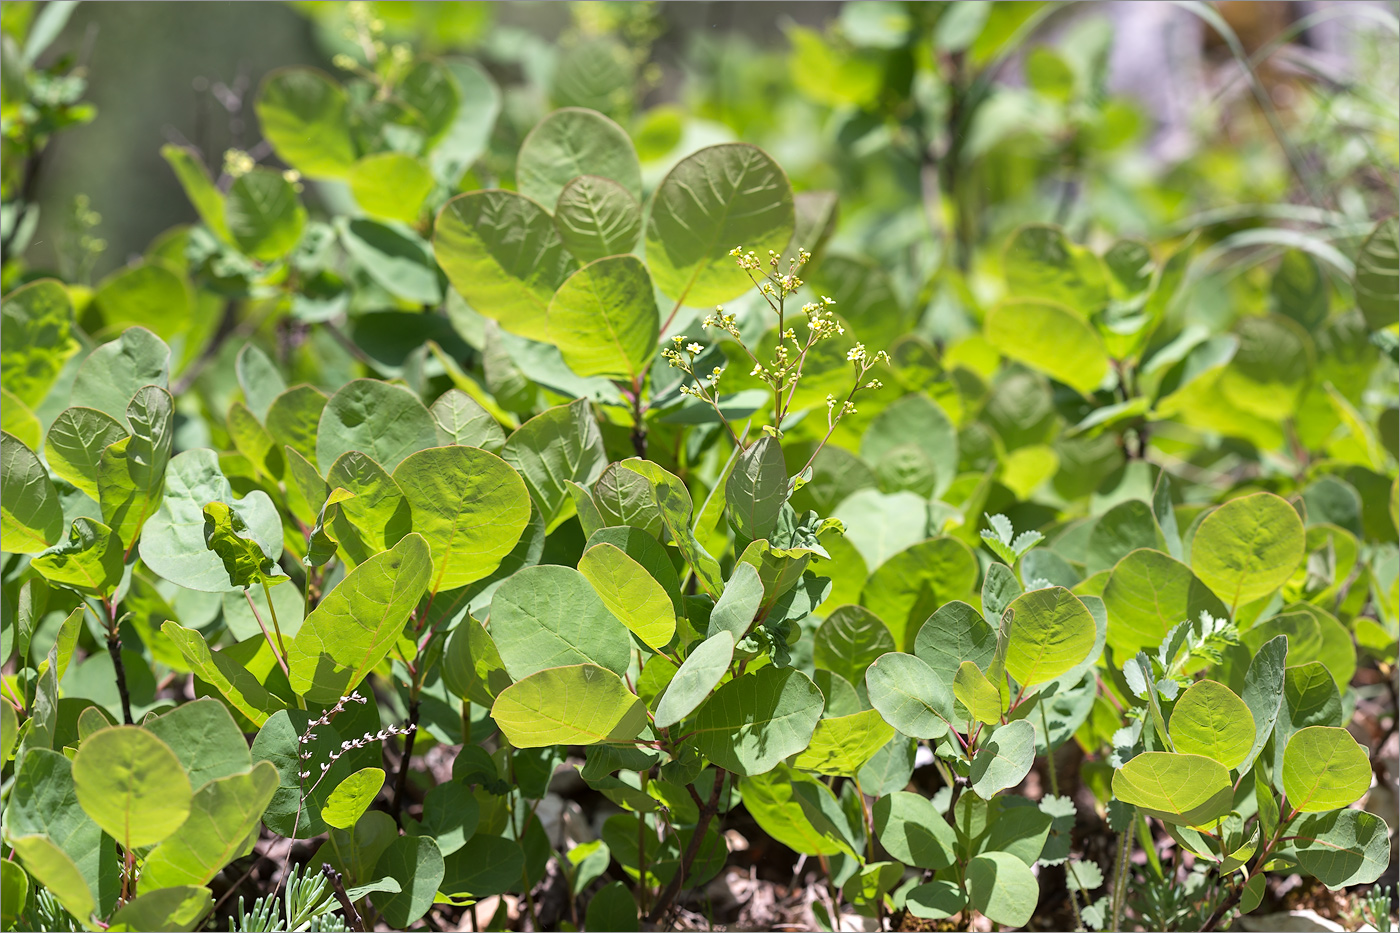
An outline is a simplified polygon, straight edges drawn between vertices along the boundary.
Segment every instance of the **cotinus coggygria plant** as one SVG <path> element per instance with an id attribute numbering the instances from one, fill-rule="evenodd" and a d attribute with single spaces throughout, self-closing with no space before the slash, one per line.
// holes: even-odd
<path id="1" fill-rule="evenodd" d="M 1391 830 L 1375 810 L 1385 776 L 1356 711 L 1392 707 L 1398 618 L 1395 449 L 1396 220 L 1382 219 L 1323 249 L 1285 251 L 1225 288 L 1209 229 L 1145 242 L 1026 222 L 984 247 L 962 226 L 939 254 L 885 249 L 900 232 L 860 199 L 843 221 L 835 194 L 733 134 L 668 136 L 606 82 L 631 62 L 597 40 L 562 52 L 545 100 L 501 94 L 502 70 L 389 42 L 383 19 L 352 3 L 334 77 L 304 66 L 270 72 L 248 104 L 264 144 L 230 152 L 214 174 L 196 149 L 169 144 L 161 152 L 188 197 L 191 220 L 94 285 L 28 268 L 7 251 L 0 350 L 0 592 L 3 596 L 1 930 L 695 929 L 732 866 L 758 849 L 819 929 L 1049 928 L 1219 930 L 1270 900 L 1270 876 L 1335 891 L 1378 881 L 1392 861 Z M 939 52 L 960 63 L 959 106 L 982 107 L 984 54 L 971 46 Z M 973 198 L 935 165 L 923 182 L 951 198 L 913 225 L 965 211 Z M 849 78 L 878 57 L 915 49 L 887 39 L 839 59 Z M 893 64 L 882 97 L 889 134 L 902 139 L 900 92 Z M 1219 293 L 1199 321 L 1182 309 L 1213 282 Z M 874 42 L 876 22 L 854 21 L 845 43 Z M 1028 95 L 1055 84 L 1041 56 Z"/>

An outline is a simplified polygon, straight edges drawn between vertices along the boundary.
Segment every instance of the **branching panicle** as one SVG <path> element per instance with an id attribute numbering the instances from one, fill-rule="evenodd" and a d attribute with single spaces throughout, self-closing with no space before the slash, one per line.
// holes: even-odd
<path id="1" fill-rule="evenodd" d="M 846 330 L 835 312 L 835 300 L 825 295 L 799 309 L 805 320 L 806 332 L 802 337 L 788 322 L 787 300 L 805 284 L 799 273 L 812 257 L 806 249 L 799 249 L 796 257 L 788 260 L 786 271 L 780 271 L 781 257 L 771 249 L 766 261 L 739 246 L 729 252 L 740 269 L 744 270 L 777 318 L 778 336 L 771 358 L 761 361 L 743 337 L 735 316 L 720 305 L 702 320 L 703 328 L 724 333 L 747 355 L 753 365 L 748 375 L 763 380 L 773 394 L 773 425 L 763 429 L 777 436 L 780 427 L 792 410 L 795 396 L 811 351 L 819 342 L 846 334 Z M 684 335 L 672 336 L 672 346 L 663 348 L 660 354 L 674 367 L 692 377 L 693 384 L 680 387 L 680 392 L 709 404 L 727 426 L 728 422 L 720 407 L 718 385 L 725 369 L 719 365 L 703 376 L 695 371 L 695 360 L 708 348 Z M 886 351 L 869 352 L 863 343 L 856 343 L 845 355 L 853 367 L 853 385 L 843 399 L 829 393 L 826 399 L 828 431 L 817 449 L 825 445 L 841 419 L 858 411 L 853 399 L 860 391 L 882 389 L 882 380 L 867 377 L 874 367 L 891 362 Z"/>

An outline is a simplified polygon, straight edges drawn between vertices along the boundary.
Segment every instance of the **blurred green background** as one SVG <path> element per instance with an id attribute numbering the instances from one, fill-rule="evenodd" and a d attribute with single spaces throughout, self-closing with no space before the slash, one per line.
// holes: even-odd
<path id="1" fill-rule="evenodd" d="M 1083 234 L 1088 217 L 1104 234 L 1154 237 L 1185 230 L 1201 210 L 1278 202 L 1325 212 L 1343 227 L 1395 209 L 1397 41 L 1381 17 L 1396 4 L 1215 3 L 1257 65 L 1261 88 L 1252 93 L 1231 50 L 1197 13 L 1169 3 L 1042 4 L 1038 3 L 428 3 L 373 3 L 391 36 L 441 54 L 468 54 L 481 62 L 504 89 L 504 105 L 486 167 L 506 177 L 518 138 L 553 106 L 572 102 L 604 109 L 634 131 L 653 184 L 667 153 L 726 139 L 746 139 L 768 148 L 802 188 L 834 188 L 842 196 L 841 236 L 871 255 L 925 267 L 936 260 L 927 241 L 930 154 L 949 147 L 930 117 L 957 100 L 946 86 L 988 82 L 991 99 L 961 131 L 962 166 L 977 177 L 958 179 L 958 216 L 979 218 L 963 235 L 980 242 L 1027 220 L 1052 220 Z M 137 255 L 164 229 L 195 217 L 158 149 L 166 142 L 193 143 L 216 168 L 231 146 L 270 162 L 249 103 L 260 79 L 272 68 L 307 63 L 332 72 L 345 14 L 342 3 L 116 2 L 79 4 L 45 61 L 69 57 L 81 67 L 98 119 L 52 138 L 37 183 L 42 219 L 28 257 L 37 267 L 57 265 L 72 234 L 75 196 L 86 195 L 102 220 L 94 229 L 107 248 L 90 259 L 93 281 Z M 1285 146 L 1257 103 L 1262 88 L 1288 135 Z M 1023 43 L 1007 43 L 1028 24 L 1034 27 Z M 906 39 L 927 28 L 933 45 Z"/>

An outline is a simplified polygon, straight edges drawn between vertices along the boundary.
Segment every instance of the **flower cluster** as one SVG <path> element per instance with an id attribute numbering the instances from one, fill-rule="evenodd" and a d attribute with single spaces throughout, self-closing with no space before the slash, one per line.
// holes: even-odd
<path id="1" fill-rule="evenodd" d="M 410 723 L 406 726 L 391 725 L 377 732 L 366 732 L 357 739 L 342 741 L 340 748 L 328 753 L 328 761 L 321 763 L 320 768 L 323 775 L 342 756 L 352 750 L 364 748 L 375 742 L 382 742 L 395 735 L 405 736 L 416 730 L 416 724 Z M 304 749 L 299 756 L 303 763 L 303 767 L 309 767 L 307 763 L 312 755 L 311 749 Z M 309 732 L 300 739 L 303 744 L 307 744 L 316 738 L 316 733 Z M 299 771 L 299 777 L 305 779 L 311 776 L 311 770 Z"/>
<path id="2" fill-rule="evenodd" d="M 796 328 L 788 324 L 787 299 L 805 284 L 799 274 L 812 257 L 809 251 L 800 248 L 783 271 L 781 257 L 771 249 L 765 262 L 754 251 L 738 246 L 729 252 L 739 268 L 745 271 L 778 320 L 777 339 L 770 359 L 760 360 L 743 339 L 735 316 L 719 306 L 704 318 L 702 327 L 727 334 L 754 364 L 748 375 L 762 379 L 772 389 L 774 425 L 781 425 L 789 411 L 810 352 L 819 341 L 846 335 L 845 326 L 835 313 L 835 300 L 824 295 L 801 306 L 807 333 L 800 338 Z M 706 377 L 695 372 L 694 361 L 706 348 L 682 334 L 671 338 L 674 345 L 660 351 L 669 364 L 692 377 L 693 383 L 681 387 L 680 393 L 708 402 L 724 420 L 718 404 L 717 384 L 724 370 L 716 365 Z M 866 378 L 872 368 L 890 360 L 884 350 L 872 353 L 859 342 L 846 352 L 846 359 L 855 366 L 855 382 L 844 401 L 828 394 L 827 403 L 829 429 L 842 417 L 857 411 L 852 399 L 859 390 L 882 388 L 880 379 Z"/>
<path id="3" fill-rule="evenodd" d="M 224 153 L 223 172 L 231 178 L 238 178 L 251 172 L 255 166 L 255 161 L 251 155 L 245 151 L 235 148 L 231 148 Z"/>
<path id="4" fill-rule="evenodd" d="M 700 377 L 694 371 L 694 360 L 707 349 L 696 341 L 687 342 L 688 337 L 684 335 L 675 335 L 671 339 L 674 346 L 661 349 L 661 355 L 674 367 L 696 378 L 696 386 L 681 386 L 680 393 L 703 399 L 707 397 L 704 391 L 706 378 L 711 387 L 717 384 L 724 368 L 716 366 L 707 377 Z"/>
<path id="5" fill-rule="evenodd" d="M 789 260 L 786 273 L 777 271 L 781 262 L 780 256 L 773 250 L 768 250 L 767 270 L 754 251 L 746 251 L 740 245 L 729 251 L 738 266 L 749 274 L 755 285 L 764 296 L 785 299 L 798 290 L 804 283 L 797 273 L 812 257 L 807 250 L 799 248 L 796 258 Z"/>
<path id="6" fill-rule="evenodd" d="M 386 28 L 384 20 L 374 15 L 368 3 L 356 0 L 347 4 L 345 9 L 347 24 L 342 30 L 343 37 L 359 48 L 364 60 L 371 67 L 365 68 L 355 56 L 342 52 L 332 56 L 332 64 L 338 69 L 356 74 L 378 85 L 378 95 L 381 99 L 390 93 L 390 89 L 407 71 L 414 59 L 412 48 L 407 43 L 397 43 L 391 46 L 383 38 Z"/>
<path id="7" fill-rule="evenodd" d="M 326 710 L 317 718 L 310 721 L 298 740 L 301 750 L 298 756 L 301 766 L 297 776 L 304 781 L 312 776 L 310 761 L 314 751 L 308 746 L 318 738 L 315 729 L 328 724 L 351 703 L 366 704 L 367 699 L 356 691 L 339 698 L 336 704 Z M 349 751 L 366 747 L 375 742 L 382 742 L 395 735 L 407 735 L 416 730 L 416 725 L 411 723 L 406 726 L 391 725 L 377 732 L 366 732 L 359 738 L 342 741 L 339 749 L 328 753 L 328 761 L 320 763 L 321 778 L 332 767 L 333 763 Z"/>

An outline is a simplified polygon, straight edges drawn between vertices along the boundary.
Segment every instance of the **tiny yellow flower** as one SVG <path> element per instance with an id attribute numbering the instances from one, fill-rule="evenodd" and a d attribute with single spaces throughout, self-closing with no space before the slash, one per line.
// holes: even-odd
<path id="1" fill-rule="evenodd" d="M 224 173 L 236 178 L 247 174 L 252 171 L 255 166 L 255 160 L 246 152 L 236 148 L 227 150 L 224 155 Z"/>

